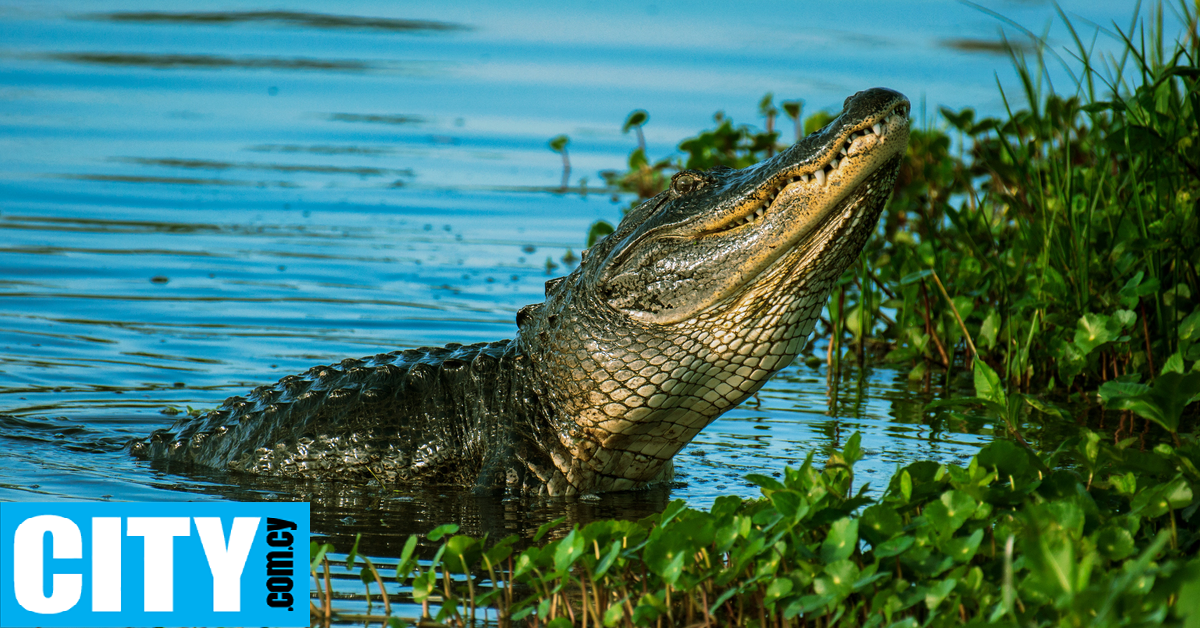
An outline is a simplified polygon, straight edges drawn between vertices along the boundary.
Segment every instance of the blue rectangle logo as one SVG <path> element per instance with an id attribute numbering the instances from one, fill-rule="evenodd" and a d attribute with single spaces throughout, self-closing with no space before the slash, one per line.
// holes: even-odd
<path id="1" fill-rule="evenodd" d="M 148 503 L 75 503 L 0 503 L 0 627 L 39 626 L 113 627 L 236 626 L 300 627 L 309 625 L 309 503 L 168 502 Z"/>

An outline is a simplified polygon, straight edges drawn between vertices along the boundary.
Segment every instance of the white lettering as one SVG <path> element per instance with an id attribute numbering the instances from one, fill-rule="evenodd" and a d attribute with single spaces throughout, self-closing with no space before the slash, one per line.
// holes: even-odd
<path id="1" fill-rule="evenodd" d="M 98 612 L 119 612 L 121 608 L 121 585 L 122 569 L 121 552 L 122 548 L 121 517 L 93 517 L 92 522 L 92 610 Z"/>
<path id="2" fill-rule="evenodd" d="M 70 520 L 57 515 L 40 515 L 25 520 L 15 529 L 13 550 L 14 568 L 13 580 L 15 596 L 18 603 L 28 611 L 41 614 L 57 614 L 71 609 L 80 599 L 82 588 L 82 574 L 70 574 L 56 573 L 52 576 L 52 592 L 49 598 L 45 596 L 43 587 L 44 575 L 44 536 L 48 531 L 51 535 L 52 555 L 54 559 L 82 559 L 82 540 L 79 528 Z"/>
<path id="3" fill-rule="evenodd" d="M 144 536 L 144 611 L 149 612 L 173 612 L 173 540 L 175 536 L 190 536 L 190 519 L 186 517 L 129 517 L 127 523 L 127 536 Z"/>
<path id="4" fill-rule="evenodd" d="M 234 517 L 227 547 L 220 517 L 196 517 L 194 521 L 204 549 L 213 578 L 213 612 L 240 612 L 240 604 L 241 576 L 260 521 L 260 517 Z"/>

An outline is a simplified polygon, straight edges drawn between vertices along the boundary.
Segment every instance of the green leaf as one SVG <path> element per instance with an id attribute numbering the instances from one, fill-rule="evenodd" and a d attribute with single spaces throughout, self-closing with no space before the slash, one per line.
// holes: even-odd
<path id="1" fill-rule="evenodd" d="M 457 535 L 450 538 L 446 544 L 446 552 L 444 560 L 446 568 L 452 572 L 458 573 L 469 574 L 472 568 L 482 555 L 482 551 L 477 540 L 469 536 L 463 535 Z"/>
<path id="2" fill-rule="evenodd" d="M 948 578 L 928 588 L 925 598 L 925 602 L 928 609 L 932 611 L 936 609 L 954 589 L 958 581 L 954 578 Z"/>
<path id="3" fill-rule="evenodd" d="M 542 524 L 536 532 L 532 540 L 535 542 L 539 541 L 542 537 L 552 529 L 563 523 L 567 518 L 564 516 Z"/>
<path id="4" fill-rule="evenodd" d="M 560 616 L 546 623 L 546 628 L 572 628 L 573 625 L 569 617 Z"/>
<path id="5" fill-rule="evenodd" d="M 1077 323 L 1074 339 L 1075 344 L 1085 356 L 1099 346 L 1116 339 L 1120 335 L 1110 327 L 1110 317 L 1093 313 L 1089 313 L 1081 317 Z"/>
<path id="6" fill-rule="evenodd" d="M 1200 372 L 1194 371 L 1185 374 L 1167 371 L 1151 382 L 1148 390 L 1139 386 L 1129 386 L 1127 382 L 1120 386 L 1108 386 L 1113 382 L 1108 382 L 1100 388 L 1101 397 L 1110 409 L 1130 410 L 1142 417 L 1155 422 L 1171 433 L 1177 432 L 1180 418 L 1186 406 L 1200 398 Z"/>
<path id="7" fill-rule="evenodd" d="M 447 534 L 453 534 L 459 531 L 460 527 L 456 524 L 450 523 L 452 524 L 444 524 L 435 528 L 427 534 L 428 540 L 436 542 L 443 538 Z"/>
<path id="8" fill-rule="evenodd" d="M 767 588 L 764 599 L 764 603 L 770 608 L 773 608 L 775 602 L 787 595 L 792 591 L 794 585 L 790 578 L 784 577 L 780 577 L 771 581 Z"/>
<path id="9" fill-rule="evenodd" d="M 357 533 L 356 536 L 355 541 L 347 556 L 345 563 L 347 570 L 353 569 L 357 555 L 358 546 L 361 539 L 361 533 Z"/>
<path id="10" fill-rule="evenodd" d="M 614 227 L 608 222 L 604 220 L 598 220 L 591 225 L 588 231 L 586 242 L 586 247 L 590 248 L 602 240 L 609 235 L 614 232 Z"/>
<path id="11" fill-rule="evenodd" d="M 410 564 L 410 560 L 417 545 L 418 541 L 417 535 L 410 535 L 404 547 L 398 560 L 396 574 L 397 581 L 402 583 L 407 577 L 416 563 Z"/>
<path id="12" fill-rule="evenodd" d="M 825 575 L 814 579 L 813 584 L 813 590 L 819 595 L 826 595 L 833 596 L 837 599 L 846 598 L 853 590 L 853 586 L 860 573 L 860 568 L 851 560 L 840 560 L 827 565 L 825 569 Z"/>
<path id="13" fill-rule="evenodd" d="M 861 526 L 860 530 L 863 536 L 875 546 L 893 537 L 903 529 L 903 521 L 894 508 L 884 504 L 876 504 L 865 509 L 860 519 Z"/>
<path id="14" fill-rule="evenodd" d="M 605 610 L 603 618 L 604 626 L 609 627 L 617 625 L 624 617 L 625 603 L 628 598 L 627 596 L 612 604 Z"/>
<path id="15" fill-rule="evenodd" d="M 969 561 L 974 557 L 977 550 L 983 537 L 983 528 L 978 529 L 968 537 L 960 537 L 952 538 L 944 542 L 939 549 L 957 562 L 961 563 L 965 563 Z"/>
<path id="16" fill-rule="evenodd" d="M 1127 529 L 1114 525 L 1107 525 L 1096 534 L 1096 547 L 1102 555 L 1111 560 L 1122 560 L 1132 555 L 1137 549 L 1132 535 Z"/>
<path id="17" fill-rule="evenodd" d="M 415 602 L 422 603 L 426 601 L 431 595 L 436 583 L 436 572 L 431 569 L 420 574 L 412 580 L 412 595 Z"/>
<path id="18" fill-rule="evenodd" d="M 689 550 L 686 537 L 677 534 L 665 533 L 652 537 L 646 544 L 643 556 L 646 566 L 668 584 L 673 586 L 682 571 L 683 565 Z"/>
<path id="19" fill-rule="evenodd" d="M 943 537 L 947 537 L 955 532 L 975 511 L 977 507 L 977 502 L 967 494 L 956 490 L 951 490 L 942 494 L 939 500 L 928 504 L 925 509 L 925 518 Z"/>
<path id="20" fill-rule="evenodd" d="M 776 510 L 787 519 L 793 522 L 803 519 L 809 513 L 809 505 L 802 495 L 790 490 L 774 491 L 770 496 L 771 501 Z"/>
<path id="21" fill-rule="evenodd" d="M 927 277 L 932 276 L 933 271 L 929 269 L 925 269 L 908 274 L 899 281 L 899 285 L 903 286 L 918 282 Z"/>
<path id="22" fill-rule="evenodd" d="M 884 542 L 874 547 L 874 553 L 876 557 L 880 559 L 893 557 L 902 553 L 909 549 L 914 544 L 914 537 L 910 536 L 900 536 Z"/>
<path id="23" fill-rule="evenodd" d="M 555 152 L 560 153 L 564 151 L 569 142 L 569 138 L 565 135 L 557 135 L 548 142 L 549 147 Z"/>
<path id="24" fill-rule="evenodd" d="M 1001 325 L 1001 319 L 998 313 L 995 309 L 990 309 L 983 322 L 976 340 L 978 345 L 985 347 L 990 350 L 995 348 L 997 338 Z"/>
<path id="25" fill-rule="evenodd" d="M 1194 342 L 1200 340 L 1200 308 L 1197 308 L 1179 324 L 1178 331 L 1180 341 Z"/>
<path id="26" fill-rule="evenodd" d="M 843 517 L 832 524 L 826 537 L 821 546 L 821 558 L 827 565 L 835 562 L 844 560 L 853 555 L 858 543 L 858 520 L 847 517 Z"/>
<path id="27" fill-rule="evenodd" d="M 310 569 L 315 570 L 321 565 L 323 559 L 328 552 L 334 551 L 334 547 L 329 543 L 319 544 L 315 541 L 310 541 L 310 555 L 312 559 L 310 563 Z"/>
<path id="28" fill-rule="evenodd" d="M 770 491 L 778 491 L 786 488 L 781 482 L 771 477 L 760 474 L 749 474 L 745 476 L 746 480 L 762 488 L 765 496 Z"/>
<path id="29" fill-rule="evenodd" d="M 519 540 L 519 536 L 514 534 L 502 539 L 484 553 L 492 565 L 497 565 L 512 554 L 513 550 L 513 545 Z"/>
<path id="30" fill-rule="evenodd" d="M 861 433 L 856 431 L 849 438 L 843 450 L 843 454 L 846 464 L 851 465 L 860 460 L 863 456 L 861 448 Z"/>
<path id="31" fill-rule="evenodd" d="M 564 538 L 559 541 L 554 556 L 554 562 L 555 570 L 559 572 L 564 572 L 568 570 L 579 557 L 583 555 L 585 539 L 579 531 L 578 526 L 575 526 Z"/>
<path id="32" fill-rule="evenodd" d="M 1163 365 L 1162 372 L 1165 373 L 1171 372 L 1180 374 L 1184 374 L 1184 362 L 1182 354 L 1177 351 L 1170 356 Z"/>
<path id="33" fill-rule="evenodd" d="M 975 367 L 974 378 L 974 383 L 977 396 L 983 399 L 1007 408 L 1007 401 L 1003 385 L 995 371 L 982 360 L 977 359 L 973 362 Z"/>
<path id="34" fill-rule="evenodd" d="M 622 127 L 622 132 L 626 133 L 633 128 L 642 126 L 648 122 L 649 116 L 648 112 L 642 109 L 637 109 L 630 113 Z"/>
<path id="35" fill-rule="evenodd" d="M 603 577 L 604 575 L 613 564 L 619 555 L 621 548 L 621 540 L 613 540 L 607 551 L 597 563 L 596 567 L 593 573 L 593 578 L 596 579 Z"/>

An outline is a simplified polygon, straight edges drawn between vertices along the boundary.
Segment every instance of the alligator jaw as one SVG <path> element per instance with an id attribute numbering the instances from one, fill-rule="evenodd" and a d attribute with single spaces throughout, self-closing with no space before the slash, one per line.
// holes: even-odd
<path id="1" fill-rule="evenodd" d="M 602 271 L 593 275 L 597 288 L 608 295 L 609 305 L 644 323 L 667 325 L 682 323 L 751 286 L 757 276 L 786 253 L 808 241 L 814 232 L 852 204 L 846 202 L 857 195 L 875 195 L 881 206 L 890 190 L 868 189 L 868 179 L 905 150 L 908 137 L 908 100 L 896 92 L 875 88 L 848 98 L 845 112 L 826 127 L 769 160 L 741 171 L 715 170 L 705 174 L 686 171 L 676 176 L 671 190 L 645 204 L 658 206 L 628 233 L 613 234 L 624 238 L 610 249 Z M 681 177 L 694 178 L 685 193 L 674 189 Z"/>

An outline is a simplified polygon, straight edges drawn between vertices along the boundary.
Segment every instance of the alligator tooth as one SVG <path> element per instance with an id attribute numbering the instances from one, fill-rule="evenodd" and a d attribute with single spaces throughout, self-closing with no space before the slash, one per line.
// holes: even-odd
<path id="1" fill-rule="evenodd" d="M 814 175 L 817 181 L 820 185 L 824 186 L 826 182 L 826 176 L 825 171 L 822 169 L 815 172 Z"/>
<path id="2" fill-rule="evenodd" d="M 831 171 L 831 172 L 835 170 L 840 166 L 839 159 L 835 158 L 830 161 L 829 167 Z"/>
<path id="3" fill-rule="evenodd" d="M 839 153 L 844 156 L 848 156 L 848 150 L 846 146 L 844 146 L 840 149 Z"/>
<path id="4" fill-rule="evenodd" d="M 801 176 L 801 180 L 805 183 L 806 183 L 811 179 L 810 175 L 806 174 L 802 175 Z"/>
<path id="5" fill-rule="evenodd" d="M 882 135 L 882 127 L 880 123 L 875 123 L 872 127 L 873 132 L 878 135 Z"/>

